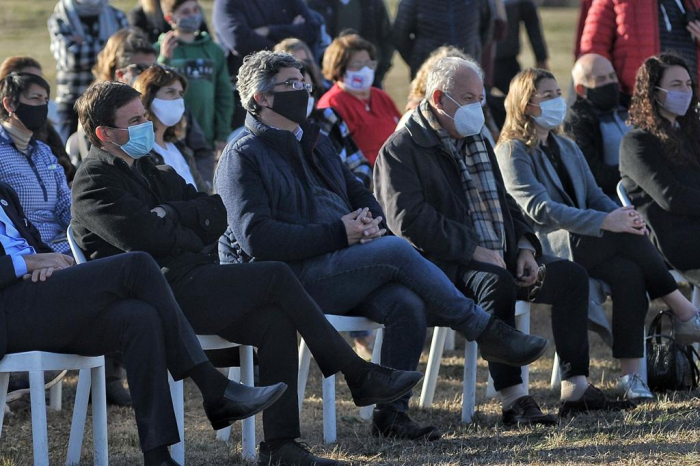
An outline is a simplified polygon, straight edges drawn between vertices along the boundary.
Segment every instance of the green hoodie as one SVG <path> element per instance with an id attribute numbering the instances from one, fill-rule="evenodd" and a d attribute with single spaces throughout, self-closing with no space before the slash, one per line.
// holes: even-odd
<path id="1" fill-rule="evenodd" d="M 208 142 L 213 146 L 216 141 L 226 141 L 231 131 L 231 119 L 233 111 L 233 94 L 225 57 L 220 47 L 212 41 L 211 36 L 205 32 L 201 32 L 192 43 L 180 41 L 178 46 L 174 49 L 172 58 L 168 59 L 160 54 L 160 47 L 165 35 L 161 34 L 158 41 L 154 46 L 159 54 L 158 62 L 176 69 L 188 79 L 188 88 L 184 97 L 187 106 L 191 111 L 201 127 Z"/>

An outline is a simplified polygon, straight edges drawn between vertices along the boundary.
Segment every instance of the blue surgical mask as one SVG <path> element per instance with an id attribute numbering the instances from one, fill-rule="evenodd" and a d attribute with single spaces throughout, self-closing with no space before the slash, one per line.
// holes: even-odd
<path id="1" fill-rule="evenodd" d="M 666 99 L 664 103 L 658 102 L 662 107 L 671 113 L 678 116 L 684 116 L 687 112 L 693 97 L 692 92 L 688 92 L 668 90 L 658 87 L 655 88 L 666 93 Z"/>
<path id="2" fill-rule="evenodd" d="M 540 116 L 533 116 L 534 121 L 541 127 L 550 130 L 555 128 L 561 125 L 565 119 L 567 108 L 566 102 L 563 97 L 560 96 L 553 99 L 542 102 L 539 105 L 535 104 L 530 105 L 540 106 L 542 112 Z"/>
<path id="3" fill-rule="evenodd" d="M 130 126 L 127 128 L 112 128 L 119 130 L 128 131 L 129 135 L 129 139 L 126 144 L 120 145 L 113 141 L 113 143 L 122 149 L 126 154 L 135 159 L 143 157 L 149 154 L 153 148 L 155 139 L 152 121 L 148 121 L 138 125 Z"/>

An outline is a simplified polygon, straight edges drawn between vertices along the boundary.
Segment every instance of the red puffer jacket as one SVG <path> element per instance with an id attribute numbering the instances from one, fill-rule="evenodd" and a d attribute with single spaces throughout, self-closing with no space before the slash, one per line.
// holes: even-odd
<path id="1" fill-rule="evenodd" d="M 586 19 L 580 46 L 580 54 L 597 53 L 610 59 L 618 75 L 623 93 L 633 94 L 636 72 L 645 59 L 660 52 L 658 8 L 656 0 L 594 0 Z M 686 0 L 686 4 L 693 3 L 696 8 L 700 8 L 700 0 Z"/>

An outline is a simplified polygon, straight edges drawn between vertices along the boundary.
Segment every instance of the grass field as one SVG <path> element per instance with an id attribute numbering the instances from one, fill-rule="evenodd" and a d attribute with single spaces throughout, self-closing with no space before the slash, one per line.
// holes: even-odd
<path id="1" fill-rule="evenodd" d="M 303 440 L 308 442 L 316 452 L 361 464 L 400 465 L 530 464 L 539 465 L 564 464 L 607 464 L 636 465 L 659 464 L 700 464 L 700 424 L 699 403 L 694 393 L 671 393 L 659 396 L 659 400 L 626 413 L 583 415 L 563 420 L 558 427 L 510 429 L 501 425 L 499 403 L 485 398 L 486 364 L 480 360 L 478 369 L 477 412 L 474 424 L 464 426 L 460 422 L 463 352 L 460 344 L 458 350 L 445 353 L 433 408 L 423 411 L 414 406 L 411 414 L 421 422 L 437 424 L 445 434 L 442 440 L 428 444 L 374 439 L 370 434 L 369 425 L 360 419 L 341 376 L 338 383 L 338 443 L 331 445 L 322 445 L 321 375 L 316 367 L 312 367 L 302 418 Z M 2 0 L 0 11 L 0 60 L 10 55 L 30 54 L 42 63 L 49 81 L 55 76 L 55 63 L 50 53 L 46 22 L 56 0 Z M 228 445 L 216 440 L 206 421 L 199 396 L 193 384 L 186 383 L 187 465 L 243 464 L 240 454 L 240 425 L 234 426 L 233 441 Z M 572 61 L 572 46 L 576 20 L 576 9 L 543 9 L 542 16 L 551 57 L 550 63 L 563 88 L 567 89 Z M 6 418 L 0 441 L 0 466 L 32 465 L 31 426 L 27 402 L 13 404 L 13 414 Z M 109 408 L 110 459 L 112 466 L 140 464 L 141 459 L 133 414 L 129 409 Z M 67 379 L 64 392 L 64 411 L 48 413 L 51 465 L 64 463 L 76 378 Z M 610 351 L 596 335 L 591 334 L 591 381 L 612 394 L 618 366 L 611 358 Z M 548 354 L 531 366 L 530 390 L 547 410 L 556 410 L 559 398 L 548 387 L 553 355 L 552 347 Z M 404 105 L 408 84 L 408 70 L 400 58 L 396 57 L 385 85 L 401 109 Z M 532 332 L 551 338 L 548 309 L 543 306 L 533 307 Z M 91 464 L 91 442 L 89 431 L 86 435 L 83 464 Z M 113 4 L 124 9 L 130 8 L 135 1 L 117 0 Z M 521 61 L 526 67 L 535 61 L 526 49 Z M 258 416 L 258 440 L 261 435 L 261 422 Z M 419 370 L 425 370 L 425 353 Z M 212 2 L 204 1 L 209 12 Z"/>

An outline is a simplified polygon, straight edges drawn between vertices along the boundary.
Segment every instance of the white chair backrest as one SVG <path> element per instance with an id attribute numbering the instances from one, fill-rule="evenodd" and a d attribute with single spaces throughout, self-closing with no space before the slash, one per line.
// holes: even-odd
<path id="1" fill-rule="evenodd" d="M 73 232 L 72 225 L 69 225 L 67 229 L 67 238 L 71 251 L 76 262 L 76 264 L 81 264 L 86 262 L 87 260 L 85 256 L 84 251 L 80 248 L 75 240 Z"/>
<path id="2" fill-rule="evenodd" d="M 632 206 L 632 203 L 624 186 L 620 180 L 617 185 L 616 189 L 619 199 L 621 202 L 623 206 Z"/>

